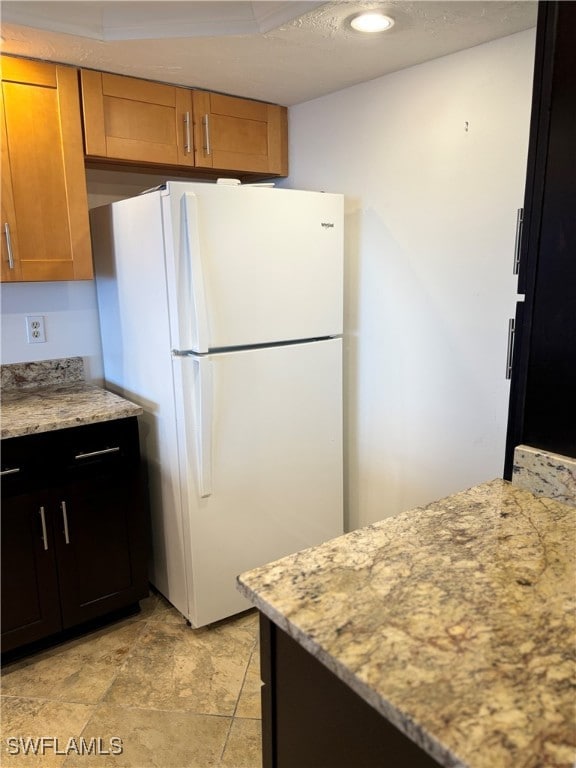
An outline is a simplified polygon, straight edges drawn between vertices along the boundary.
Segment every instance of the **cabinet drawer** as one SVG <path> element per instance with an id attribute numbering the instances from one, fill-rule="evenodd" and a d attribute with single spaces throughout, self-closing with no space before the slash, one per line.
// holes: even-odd
<path id="1" fill-rule="evenodd" d="M 66 479 L 76 479 L 87 474 L 93 475 L 100 472 L 137 466 L 139 462 L 138 427 L 136 417 L 121 419 L 9 439 L 2 441 L 2 496 L 7 497 L 22 492 L 55 485 Z"/>
<path id="2" fill-rule="evenodd" d="M 115 465 L 119 463 L 133 463 L 139 461 L 138 434 L 136 417 L 127 419 L 97 423 L 81 429 L 63 430 L 63 440 L 59 450 L 61 458 L 67 471 L 88 467 L 94 468 Z"/>
<path id="3" fill-rule="evenodd" d="M 46 433 L 41 434 L 2 440 L 1 467 L 1 474 L 2 484 L 1 489 L 3 498 L 40 488 L 44 485 L 46 476 L 50 474 L 50 470 L 53 464 L 52 448 L 46 444 Z"/>

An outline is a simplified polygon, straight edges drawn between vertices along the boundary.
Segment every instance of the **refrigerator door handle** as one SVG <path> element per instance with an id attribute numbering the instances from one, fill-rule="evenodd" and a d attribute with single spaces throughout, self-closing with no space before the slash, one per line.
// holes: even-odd
<path id="1" fill-rule="evenodd" d="M 212 364 L 209 359 L 197 359 L 193 360 L 198 367 L 197 385 L 195 389 L 197 422 L 196 438 L 197 442 L 198 472 L 199 493 L 202 498 L 210 496 L 212 492 L 212 439 L 213 417 L 213 391 Z"/>
<path id="2" fill-rule="evenodd" d="M 184 339 L 191 333 L 193 337 L 192 346 L 199 352 L 207 352 L 209 345 L 209 331 L 207 307 L 204 286 L 203 267 L 198 224 L 198 199 L 194 193 L 187 192 L 182 195 L 181 202 L 181 219 L 182 225 L 181 242 L 185 252 L 184 267 L 185 289 L 188 293 L 194 317 L 193 328 L 182 329 Z"/>

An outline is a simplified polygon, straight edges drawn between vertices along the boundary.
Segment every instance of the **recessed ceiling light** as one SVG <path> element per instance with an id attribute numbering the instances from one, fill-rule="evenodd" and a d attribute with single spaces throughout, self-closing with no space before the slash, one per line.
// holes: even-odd
<path id="1" fill-rule="evenodd" d="M 372 33 L 381 32 L 390 29 L 394 24 L 394 20 L 390 17 L 378 12 L 364 12 L 353 17 L 350 22 L 351 27 L 357 31 L 367 33 Z"/>

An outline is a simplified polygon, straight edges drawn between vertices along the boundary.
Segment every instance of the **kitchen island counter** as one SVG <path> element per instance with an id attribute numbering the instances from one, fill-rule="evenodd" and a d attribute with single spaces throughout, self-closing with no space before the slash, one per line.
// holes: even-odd
<path id="1" fill-rule="evenodd" d="M 555 500 L 540 498 L 503 480 L 495 480 L 388 519 L 249 572 L 238 578 L 241 591 L 276 625 L 440 765 L 483 768 L 572 768 L 576 759 L 575 732 L 575 679 L 576 517 L 574 509 Z"/>

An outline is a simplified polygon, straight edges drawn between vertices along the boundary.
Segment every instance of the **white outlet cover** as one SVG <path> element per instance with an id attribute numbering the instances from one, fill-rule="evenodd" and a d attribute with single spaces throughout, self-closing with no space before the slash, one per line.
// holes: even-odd
<path id="1" fill-rule="evenodd" d="M 35 316 L 26 316 L 26 327 L 28 343 L 42 343 L 46 342 L 44 319 L 44 316 L 39 315 Z"/>

